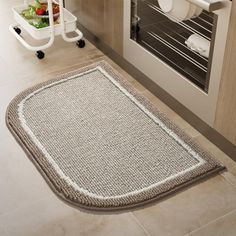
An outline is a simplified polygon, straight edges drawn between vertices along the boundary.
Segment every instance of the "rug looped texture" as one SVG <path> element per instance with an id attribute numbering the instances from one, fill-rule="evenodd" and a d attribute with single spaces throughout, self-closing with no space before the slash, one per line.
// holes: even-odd
<path id="1" fill-rule="evenodd" d="M 141 95 L 112 68 L 105 61 L 97 63 L 35 86 L 21 93 L 10 103 L 6 115 L 6 123 L 10 130 L 56 194 L 71 204 L 84 208 L 106 210 L 128 208 L 158 199 L 176 191 L 180 188 L 188 185 L 193 182 L 223 169 L 223 166 L 212 158 L 210 154 L 205 151 L 195 143 L 182 131 L 173 124 L 148 101 Z"/>

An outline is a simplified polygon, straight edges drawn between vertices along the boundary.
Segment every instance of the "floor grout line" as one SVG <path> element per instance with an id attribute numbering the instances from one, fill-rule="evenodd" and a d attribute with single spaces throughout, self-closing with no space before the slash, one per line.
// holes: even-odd
<path id="1" fill-rule="evenodd" d="M 227 173 L 221 173 L 220 175 L 224 178 L 226 182 L 232 186 L 234 188 L 236 188 L 236 177 L 230 172 L 225 172 Z M 233 182 L 231 179 L 229 179 L 231 178 L 224 175 L 228 174 L 233 175 L 230 177 L 235 179 Z"/>
<path id="2" fill-rule="evenodd" d="M 215 222 L 216 222 L 221 219 L 235 212 L 236 212 L 236 208 L 223 215 L 217 218 L 216 218 L 213 220 L 207 223 L 192 231 L 184 235 L 185 236 L 190 236 L 194 233 L 200 230 L 205 228 Z"/>
<path id="3" fill-rule="evenodd" d="M 141 222 L 138 220 L 132 212 L 129 212 L 129 213 L 131 216 L 135 221 L 143 230 L 147 236 L 151 236 L 151 235 Z"/>

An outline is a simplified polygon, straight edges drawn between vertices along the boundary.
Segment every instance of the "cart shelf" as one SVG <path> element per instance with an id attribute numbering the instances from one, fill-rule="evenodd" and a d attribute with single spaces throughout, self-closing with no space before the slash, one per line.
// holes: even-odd
<path id="1" fill-rule="evenodd" d="M 14 18 L 17 23 L 10 26 L 10 30 L 13 34 L 19 41 L 21 44 L 29 50 L 36 52 L 36 56 L 40 59 L 44 58 L 44 53 L 40 51 L 48 48 L 53 44 L 55 36 L 61 35 L 65 41 L 70 42 L 77 42 L 77 45 L 82 49 L 85 45 L 84 39 L 82 40 L 83 36 L 82 32 L 77 29 L 76 24 L 77 18 L 73 14 L 63 7 L 63 1 L 59 0 L 59 3 L 53 0 L 48 0 L 49 21 L 49 25 L 50 26 L 38 29 L 32 25 L 21 15 L 22 11 L 28 8 L 29 4 L 27 0 L 25 0 L 23 4 L 12 8 L 14 16 Z M 32 46 L 27 43 L 20 35 L 21 31 L 20 28 L 22 28 L 36 40 L 49 39 L 47 43 L 41 46 Z M 53 16 L 52 3 L 59 4 L 60 12 L 59 18 L 58 22 L 54 22 Z M 76 32 L 77 36 L 72 38 L 68 38 L 66 34 L 71 32 Z"/>

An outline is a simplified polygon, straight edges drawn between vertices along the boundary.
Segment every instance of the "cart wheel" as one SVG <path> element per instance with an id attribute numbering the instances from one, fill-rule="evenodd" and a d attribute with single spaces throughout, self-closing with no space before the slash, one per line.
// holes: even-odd
<path id="1" fill-rule="evenodd" d="M 80 48 L 84 48 L 85 46 L 85 41 L 81 39 L 82 40 L 77 41 L 76 45 Z"/>
<path id="2" fill-rule="evenodd" d="M 36 54 L 35 54 L 38 58 L 39 59 L 43 59 L 45 55 L 43 51 L 36 51 Z"/>
<path id="3" fill-rule="evenodd" d="M 21 29 L 17 27 L 14 27 L 14 29 L 16 32 L 16 33 L 20 35 L 21 33 Z"/>

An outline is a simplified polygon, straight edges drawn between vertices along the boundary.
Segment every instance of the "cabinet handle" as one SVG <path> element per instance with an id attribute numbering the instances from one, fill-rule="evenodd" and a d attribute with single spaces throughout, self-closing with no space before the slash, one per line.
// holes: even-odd
<path id="1" fill-rule="evenodd" d="M 223 2 L 225 2 L 225 0 L 186 0 L 189 2 L 196 5 L 209 12 L 210 12 L 223 8 L 225 6 Z"/>

